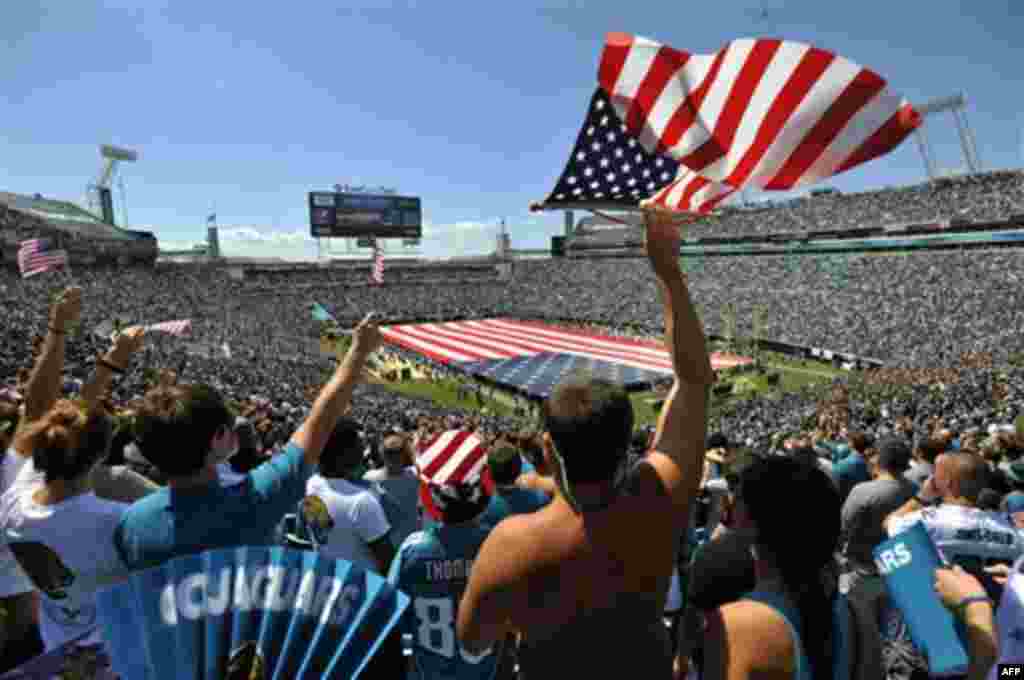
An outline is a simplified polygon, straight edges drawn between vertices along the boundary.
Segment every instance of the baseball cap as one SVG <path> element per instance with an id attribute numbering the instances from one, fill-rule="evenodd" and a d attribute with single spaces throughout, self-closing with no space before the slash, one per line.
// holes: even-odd
<path id="1" fill-rule="evenodd" d="M 884 469 L 894 471 L 904 471 L 909 469 L 912 456 L 911 450 L 909 446 L 903 439 L 896 437 L 887 437 L 879 442 L 878 448 L 879 452 L 878 461 L 879 466 Z"/>

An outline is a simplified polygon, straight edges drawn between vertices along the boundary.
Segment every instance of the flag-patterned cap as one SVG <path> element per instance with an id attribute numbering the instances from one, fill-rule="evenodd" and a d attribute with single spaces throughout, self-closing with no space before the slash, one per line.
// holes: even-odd
<path id="1" fill-rule="evenodd" d="M 481 511 L 489 499 L 491 485 L 486 478 L 485 469 L 487 458 L 487 450 L 482 440 L 475 434 L 466 430 L 448 430 L 420 443 L 416 463 L 423 490 L 421 496 L 425 507 L 434 519 L 441 520 L 457 507 L 461 509 L 470 509 L 478 505 Z"/>

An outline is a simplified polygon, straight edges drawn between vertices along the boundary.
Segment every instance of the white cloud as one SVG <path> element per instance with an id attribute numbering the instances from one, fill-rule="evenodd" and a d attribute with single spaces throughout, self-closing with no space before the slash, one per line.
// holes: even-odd
<path id="1" fill-rule="evenodd" d="M 494 252 L 496 244 L 497 220 L 481 221 L 458 221 L 450 223 L 436 224 L 428 220 L 423 225 L 422 254 L 432 257 L 457 257 L 486 255 Z"/>
<path id="2" fill-rule="evenodd" d="M 170 251 L 191 250 L 197 245 L 205 245 L 205 242 L 198 241 L 158 239 L 159 247 L 160 250 Z"/>
<path id="3" fill-rule="evenodd" d="M 276 231 L 260 231 L 251 227 L 228 227 L 219 229 L 219 238 L 222 245 L 227 242 L 268 243 L 315 243 L 308 230 Z"/>

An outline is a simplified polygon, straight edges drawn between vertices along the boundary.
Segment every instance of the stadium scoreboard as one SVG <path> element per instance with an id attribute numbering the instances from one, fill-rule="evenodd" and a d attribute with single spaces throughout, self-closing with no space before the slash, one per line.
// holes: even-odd
<path id="1" fill-rule="evenodd" d="M 422 236 L 421 202 L 419 197 L 328 192 L 309 192 L 311 231 L 313 237 L 359 238 L 364 237 L 418 239 Z"/>

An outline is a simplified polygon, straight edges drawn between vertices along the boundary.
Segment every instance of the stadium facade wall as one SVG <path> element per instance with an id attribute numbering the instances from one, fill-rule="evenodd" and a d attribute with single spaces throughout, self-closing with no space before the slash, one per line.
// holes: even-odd
<path id="1" fill-rule="evenodd" d="M 104 223 L 87 211 L 71 203 L 30 196 L 0 192 L 0 253 L 5 264 L 16 265 L 16 255 L 20 242 L 33 238 L 53 238 L 57 247 L 67 251 L 72 265 L 154 263 L 158 252 L 157 240 L 151 232 L 126 230 Z"/>

